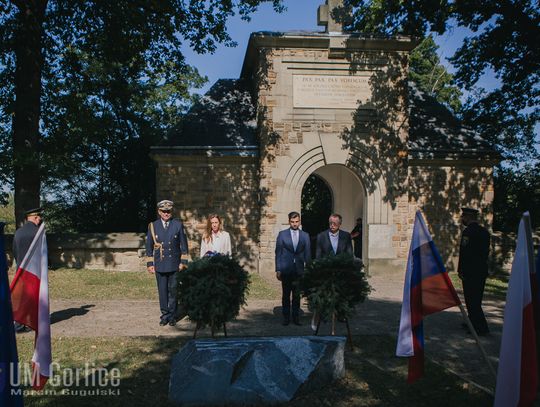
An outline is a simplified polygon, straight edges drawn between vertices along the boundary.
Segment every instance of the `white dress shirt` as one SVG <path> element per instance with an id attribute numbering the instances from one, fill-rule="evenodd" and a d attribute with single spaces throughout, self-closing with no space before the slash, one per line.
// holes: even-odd
<path id="1" fill-rule="evenodd" d="M 333 235 L 330 231 L 329 233 L 330 241 L 335 255 L 337 252 L 339 237 L 339 231 L 334 234 Z"/>
<path id="2" fill-rule="evenodd" d="M 215 252 L 226 255 L 232 255 L 231 242 L 229 233 L 225 231 L 220 231 L 216 233 L 212 233 L 212 238 L 208 242 L 203 238 L 201 242 L 200 255 L 202 257 L 209 251 Z"/>
<path id="3" fill-rule="evenodd" d="M 290 231 L 291 233 L 291 237 L 293 244 L 293 248 L 296 252 L 297 245 L 298 247 L 299 237 L 299 230 L 293 230 L 291 227 Z"/>

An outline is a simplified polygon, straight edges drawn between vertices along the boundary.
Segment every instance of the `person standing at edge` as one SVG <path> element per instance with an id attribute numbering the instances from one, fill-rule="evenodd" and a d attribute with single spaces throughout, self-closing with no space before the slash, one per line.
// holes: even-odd
<path id="1" fill-rule="evenodd" d="M 475 209 L 467 208 L 462 208 L 461 222 L 465 227 L 462 233 L 459 253 L 458 274 L 462 282 L 464 296 L 469 318 L 478 335 L 487 335 L 489 330 L 482 306 L 483 295 L 486 279 L 488 275 L 488 266 L 487 262 L 490 248 L 490 235 L 486 228 L 479 225 L 477 219 L 479 211 Z"/>
<path id="2" fill-rule="evenodd" d="M 288 214 L 289 228 L 279 232 L 276 242 L 275 254 L 276 274 L 277 279 L 281 281 L 282 287 L 282 301 L 283 325 L 289 325 L 291 316 L 291 304 L 292 306 L 292 317 L 294 325 L 301 325 L 299 318 L 300 304 L 300 293 L 299 280 L 304 271 L 304 267 L 311 259 L 311 252 L 309 234 L 299 229 L 301 222 L 300 214 L 294 211 Z"/>
<path id="3" fill-rule="evenodd" d="M 13 239 L 12 252 L 18 268 L 24 259 L 35 237 L 42 222 L 42 208 L 35 208 L 25 212 L 25 222 L 23 226 L 16 230 Z M 15 322 L 15 328 L 16 332 L 28 332 L 30 329 L 21 324 Z"/>
<path id="4" fill-rule="evenodd" d="M 351 238 L 353 239 L 354 243 L 354 256 L 357 258 L 361 259 L 362 257 L 362 232 L 363 234 L 362 226 L 363 228 L 362 222 L 362 218 L 357 218 L 356 220 L 356 224 L 352 231 L 351 232 Z"/>
<path id="5" fill-rule="evenodd" d="M 188 249 L 187 240 L 182 222 L 176 219 L 172 218 L 173 202 L 169 200 L 162 200 L 157 205 L 159 218 L 153 222 L 149 223 L 146 242 L 147 269 L 149 273 L 155 274 L 157 283 L 160 308 L 161 312 L 160 322 L 161 326 L 167 325 L 174 326 L 179 318 L 177 292 L 177 272 L 187 267 L 187 260 L 182 259 L 182 255 L 187 255 Z"/>
<path id="6" fill-rule="evenodd" d="M 316 246 L 316 257 L 317 259 L 331 255 L 337 255 L 347 253 L 353 256 L 353 250 L 351 237 L 350 233 L 340 230 L 342 222 L 342 216 L 338 214 L 332 214 L 329 218 L 329 229 L 318 234 Z"/>

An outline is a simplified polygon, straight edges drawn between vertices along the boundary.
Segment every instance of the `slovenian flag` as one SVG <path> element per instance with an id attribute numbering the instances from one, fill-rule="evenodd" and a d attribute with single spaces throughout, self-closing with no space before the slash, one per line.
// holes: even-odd
<path id="1" fill-rule="evenodd" d="M 519 226 L 517 243 L 507 293 L 503 329 L 500 352 L 494 406 L 508 407 L 521 406 L 531 406 L 536 398 L 538 381 L 536 340 L 533 298 L 531 288 L 531 279 L 536 277 L 534 271 L 534 256 L 529 213 L 524 213 Z"/>
<path id="2" fill-rule="evenodd" d="M 396 355 L 409 358 L 408 382 L 412 383 L 423 375 L 424 365 L 424 350 L 423 317 L 460 304 L 460 301 L 446 271 L 441 258 L 430 235 L 420 211 L 417 211 L 414 226 L 405 278 L 404 291 Z"/>
<path id="3" fill-rule="evenodd" d="M 34 354 L 32 360 L 34 368 L 32 385 L 34 389 L 42 389 L 50 375 L 50 366 L 52 361 L 51 350 L 50 320 L 49 307 L 48 276 L 47 247 L 44 223 L 42 222 L 23 260 L 20 264 L 11 285 L 11 291 L 14 320 L 35 330 L 35 339 Z"/>
<path id="4" fill-rule="evenodd" d="M 23 406 L 23 399 L 21 394 L 17 385 L 19 383 L 18 374 L 18 359 L 15 332 L 14 328 L 7 270 L 8 270 L 5 252 L 4 239 L 4 223 L 0 223 L 0 406 L 13 407 Z"/>

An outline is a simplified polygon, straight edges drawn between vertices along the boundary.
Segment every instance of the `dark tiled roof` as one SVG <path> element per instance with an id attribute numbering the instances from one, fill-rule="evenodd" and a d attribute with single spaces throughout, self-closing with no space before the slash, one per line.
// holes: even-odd
<path id="1" fill-rule="evenodd" d="M 256 127 L 255 110 L 249 93 L 241 80 L 222 79 L 217 81 L 203 97 L 193 105 L 180 126 L 170 133 L 159 147 L 176 146 L 191 147 L 202 146 L 239 147 L 256 146 L 257 142 L 255 133 Z"/>
<path id="2" fill-rule="evenodd" d="M 499 159 L 500 155 L 494 147 L 473 130 L 464 126 L 456 116 L 445 106 L 439 102 L 433 97 L 421 91 L 414 83 L 409 83 L 409 105 L 410 109 L 409 126 L 409 152 L 413 158 L 486 158 Z"/>
<path id="3" fill-rule="evenodd" d="M 242 80 L 222 80 L 217 81 L 210 89 L 190 110 L 181 125 L 170 134 L 155 150 L 160 150 L 174 147 L 189 150 L 198 147 L 212 147 L 230 151 L 250 149 L 255 151 L 257 146 L 255 110 L 250 94 Z M 412 82 L 409 87 L 410 126 L 408 147 L 411 158 L 422 159 L 449 158 L 453 159 L 470 158 L 500 159 L 499 153 L 476 132 L 463 126 L 459 120 L 449 109 L 434 98 L 421 91 Z"/>

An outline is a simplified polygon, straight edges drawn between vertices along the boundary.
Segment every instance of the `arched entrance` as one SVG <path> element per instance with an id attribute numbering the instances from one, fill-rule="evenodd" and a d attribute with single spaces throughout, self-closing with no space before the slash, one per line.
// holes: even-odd
<path id="1" fill-rule="evenodd" d="M 327 220 L 333 209 L 333 202 L 332 191 L 323 178 L 313 172 L 307 179 L 302 189 L 301 201 L 302 205 L 301 209 L 302 217 L 302 229 L 308 233 L 311 239 L 312 254 L 314 257 L 315 251 L 315 242 L 317 234 L 328 228 L 328 224 Z"/>
<path id="2" fill-rule="evenodd" d="M 328 216 L 332 213 L 339 213 L 343 218 L 342 230 L 350 232 L 355 228 L 357 218 L 365 218 L 365 193 L 362 183 L 356 174 L 344 165 L 336 164 L 330 164 L 321 167 L 314 171 L 307 179 L 302 189 L 302 196 L 301 200 L 303 229 L 310 234 L 314 246 L 314 239 L 318 233 L 328 228 Z M 361 247 L 366 247 L 366 233 L 362 232 L 354 242 Z M 361 252 L 365 253 L 364 249 L 356 252 Z"/>

